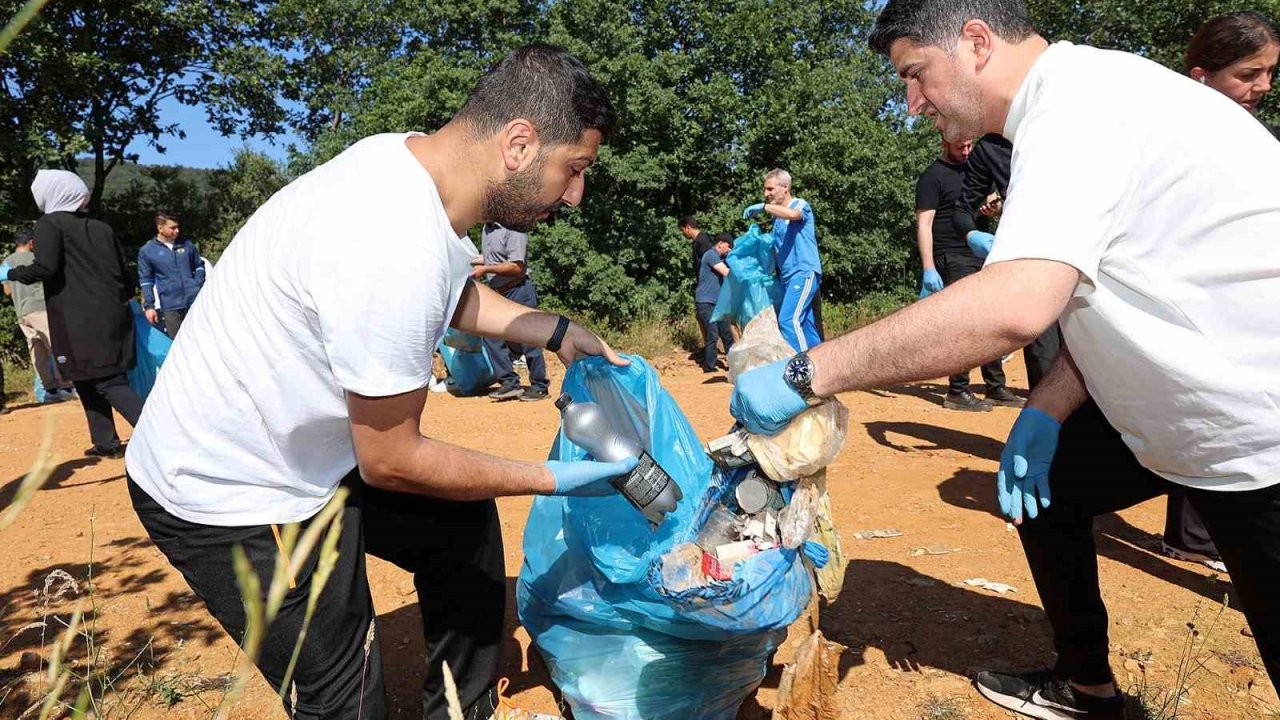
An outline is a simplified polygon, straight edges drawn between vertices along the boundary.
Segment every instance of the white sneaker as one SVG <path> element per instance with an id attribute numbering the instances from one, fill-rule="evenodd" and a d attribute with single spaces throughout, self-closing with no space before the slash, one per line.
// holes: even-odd
<path id="1" fill-rule="evenodd" d="M 1229 572 L 1220 558 L 1210 557 L 1203 554 L 1177 548 L 1162 541 L 1161 546 L 1162 554 L 1170 558 L 1186 562 L 1201 564 L 1217 572 L 1225 574 Z"/>

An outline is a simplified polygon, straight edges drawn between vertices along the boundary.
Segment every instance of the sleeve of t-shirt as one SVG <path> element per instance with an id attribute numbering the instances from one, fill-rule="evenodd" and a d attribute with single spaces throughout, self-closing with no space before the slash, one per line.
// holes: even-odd
<path id="1" fill-rule="evenodd" d="M 1134 135 L 1139 132 L 1114 123 L 1114 117 L 1093 114 L 1086 103 L 1077 112 L 1067 108 L 1047 109 L 1038 116 L 1024 119 L 1022 132 L 1016 143 L 1009 189 L 996 239 L 986 264 L 1022 259 L 1048 259 L 1076 267 L 1089 284 L 1095 284 L 1103 254 L 1119 232 L 1120 219 L 1139 170 L 1141 139 Z M 1089 148 L 1090 156 L 1104 160 L 1104 164 L 1081 162 L 1080 148 Z"/>
<path id="2" fill-rule="evenodd" d="M 507 259 L 508 262 L 516 262 L 527 263 L 527 257 L 528 235 L 524 233 L 515 231 L 508 231 L 505 242 Z"/>
<path id="3" fill-rule="evenodd" d="M 330 368 L 338 384 L 346 391 L 373 397 L 397 395 L 424 387 L 430 380 L 435 330 L 445 323 L 449 299 L 447 270 L 424 249 L 406 243 L 366 253 L 358 263 L 338 252 L 320 252 L 314 257 L 308 288 L 314 303 Z"/>
<path id="4" fill-rule="evenodd" d="M 812 227 L 814 220 L 814 215 L 811 204 L 804 200 L 800 200 L 799 208 L 802 212 L 802 221 Z"/>
<path id="5" fill-rule="evenodd" d="M 937 210 L 940 203 L 940 191 L 939 184 L 930 169 L 918 179 L 916 187 L 916 211 Z"/>

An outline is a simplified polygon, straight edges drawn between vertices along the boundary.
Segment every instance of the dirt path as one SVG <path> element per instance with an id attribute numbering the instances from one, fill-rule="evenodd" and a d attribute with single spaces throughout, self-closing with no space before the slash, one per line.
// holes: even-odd
<path id="1" fill-rule="evenodd" d="M 821 610 L 826 635 L 848 646 L 838 698 L 849 718 L 1007 718 L 973 694 L 966 679 L 980 668 L 1026 669 L 1050 662 L 1049 633 L 1016 536 L 995 514 L 993 470 L 1016 410 L 999 408 L 988 414 L 949 413 L 940 406 L 941 384 L 929 383 L 845 396 L 851 418 L 847 448 L 828 472 L 837 521 L 851 560 L 843 594 L 837 603 Z M 0 541 L 0 684 L 12 690 L 0 704 L 0 717 L 14 717 L 24 706 L 19 699 L 36 681 L 18 670 L 23 652 L 43 653 L 40 628 L 19 629 L 70 608 L 66 598 L 43 601 L 40 591 L 54 570 L 70 574 L 84 591 L 91 553 L 100 642 L 122 667 L 137 655 L 149 669 L 144 677 L 128 671 L 129 698 L 141 704 L 134 717 L 208 717 L 221 692 L 208 688 L 231 668 L 236 649 L 149 542 L 130 508 L 120 460 L 92 461 L 79 455 L 89 445 L 83 416 L 75 402 L 51 407 L 21 407 L 0 420 L 0 506 L 7 505 L 39 442 L 47 418 L 54 422 L 57 472 Z M 1158 499 L 1097 523 L 1100 570 L 1111 617 L 1112 665 L 1123 683 L 1171 687 L 1191 620 L 1206 629 L 1231 585 L 1203 568 L 1167 560 L 1157 553 L 1165 503 Z M 1229 608 L 1219 616 L 1181 718 L 1253 718 L 1277 711 L 1278 704 L 1238 611 Z M 423 430 L 433 437 L 523 460 L 544 459 L 558 420 L 552 403 L 499 403 L 431 394 Z M 393 718 L 416 718 L 424 652 L 411 578 L 396 567 L 372 558 L 369 571 L 379 618 Z M 717 376 L 709 380 L 681 356 L 658 360 L 665 382 L 703 437 L 718 435 L 729 425 L 727 384 Z M 555 706 L 547 677 L 523 629 L 516 626 L 513 599 L 509 602 L 506 668 L 519 703 L 548 712 Z M 510 593 L 521 566 L 521 536 L 529 501 L 501 501 Z M 269 688 L 257 678 L 231 716 L 246 718 L 283 718 Z M 779 677 L 776 667 L 741 717 L 767 717 Z M 1000 595 L 960 584 L 976 576 L 1011 584 L 1017 592 Z M 901 529 L 901 538 L 856 541 L 857 530 Z M 1011 385 L 1026 386 L 1020 360 L 1009 363 Z M 948 554 L 911 556 L 912 548 L 948 547 Z M 120 704 L 111 716 L 124 717 L 128 708 Z"/>

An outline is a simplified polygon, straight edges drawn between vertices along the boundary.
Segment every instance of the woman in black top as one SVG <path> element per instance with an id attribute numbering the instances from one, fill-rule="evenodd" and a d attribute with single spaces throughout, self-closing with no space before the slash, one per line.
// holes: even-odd
<path id="1" fill-rule="evenodd" d="M 38 173 L 31 190 L 43 214 L 35 226 L 35 260 L 29 265 L 8 270 L 8 280 L 27 284 L 44 282 L 52 349 L 62 376 L 74 382 L 85 411 L 93 444 L 85 455 L 119 457 L 124 454 L 111 413 L 114 407 L 132 426 L 137 424 L 143 402 L 129 386 L 126 374 L 135 364 L 135 347 L 131 312 L 128 304 L 133 294 L 123 255 L 111 227 L 83 212 L 90 193 L 82 180 L 71 171 L 43 170 Z"/>

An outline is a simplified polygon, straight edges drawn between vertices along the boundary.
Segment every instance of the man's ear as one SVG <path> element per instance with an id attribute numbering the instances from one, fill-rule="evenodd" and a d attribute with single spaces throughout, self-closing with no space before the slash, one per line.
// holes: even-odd
<path id="1" fill-rule="evenodd" d="M 539 147 L 538 137 L 532 122 L 523 118 L 517 118 L 507 123 L 500 134 L 501 150 L 506 170 L 514 173 L 522 170 L 529 166 L 537 155 Z"/>
<path id="2" fill-rule="evenodd" d="M 971 19 L 965 23 L 961 30 L 960 43 L 960 49 L 962 53 L 971 55 L 976 71 L 981 71 L 989 61 L 993 53 L 995 36 L 989 25 L 985 21 L 978 19 Z"/>

